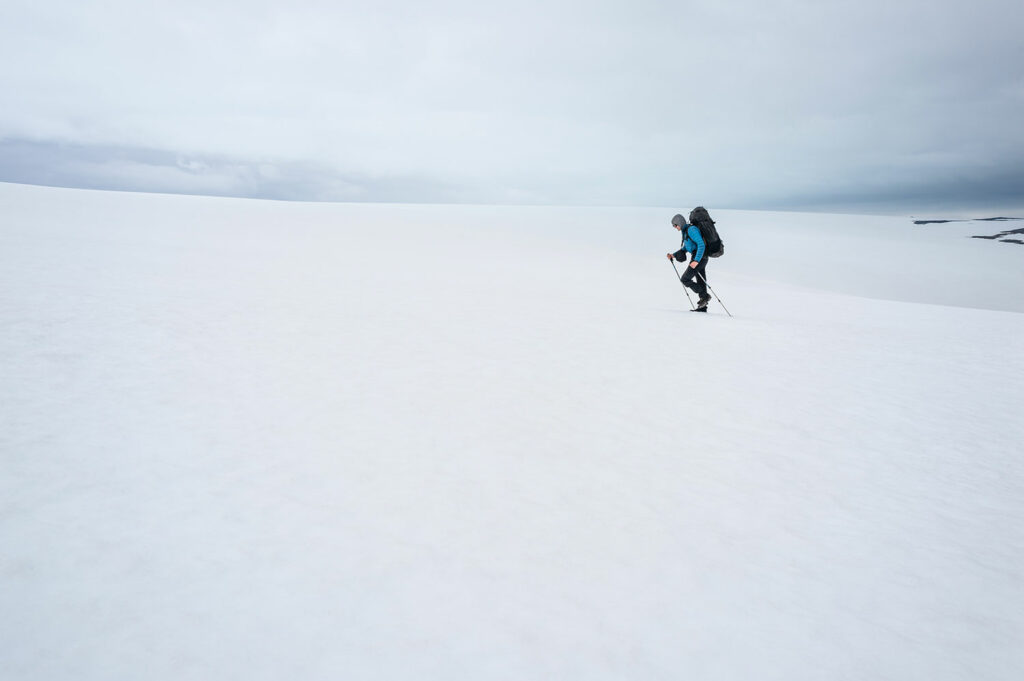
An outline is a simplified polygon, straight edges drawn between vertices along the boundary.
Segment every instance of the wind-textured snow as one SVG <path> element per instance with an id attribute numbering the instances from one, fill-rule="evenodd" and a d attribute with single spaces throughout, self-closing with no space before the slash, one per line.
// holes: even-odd
<path id="1" fill-rule="evenodd" d="M 715 211 L 728 252 L 709 266 L 710 282 L 732 313 L 692 314 L 664 254 L 679 247 L 670 216 L 687 208 L 625 209 L 304 204 L 0 186 L 0 677 L 19 680 L 250 679 L 846 679 L 1024 679 L 1024 250 L 970 237 L 971 223 L 916 226 L 908 218 Z"/>

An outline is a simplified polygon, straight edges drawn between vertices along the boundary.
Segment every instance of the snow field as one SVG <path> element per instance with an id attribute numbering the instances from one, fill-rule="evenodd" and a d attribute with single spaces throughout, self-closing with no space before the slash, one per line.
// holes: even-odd
<path id="1" fill-rule="evenodd" d="M 1024 268 L 1009 268 L 1014 247 L 915 229 L 896 219 L 721 212 L 727 256 L 709 267 L 709 279 L 735 316 L 691 314 L 663 254 L 677 247 L 669 210 L 293 204 L 0 186 L 0 383 L 0 658 L 14 679 L 253 678 L 1016 679 L 1024 668 L 1024 577 L 1024 476 L 1020 461 L 1024 320 L 1014 295 L 992 296 L 991 309 L 941 306 L 950 273 L 932 262 L 970 261 L 965 277 L 1013 290 Z M 850 254 L 854 227 L 892 241 L 869 266 Z M 865 267 L 874 299 L 849 295 L 863 287 Z M 804 253 L 773 247 L 796 240 Z"/>

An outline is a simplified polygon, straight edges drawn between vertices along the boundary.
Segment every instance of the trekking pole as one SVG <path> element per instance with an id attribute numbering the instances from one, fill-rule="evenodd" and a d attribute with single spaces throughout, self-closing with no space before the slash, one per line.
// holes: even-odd
<path id="1" fill-rule="evenodd" d="M 682 281 L 681 276 L 678 271 L 675 264 L 675 259 L 669 261 L 674 269 L 678 279 L 683 287 L 684 292 L 691 307 L 691 311 L 695 309 L 691 298 L 690 297 L 685 285 Z"/>
<path id="2" fill-rule="evenodd" d="M 698 271 L 698 275 L 704 283 L 707 288 L 711 291 L 715 298 L 722 306 L 730 317 L 732 317 L 731 313 L 728 310 L 714 291 L 707 282 L 703 275 L 702 276 Z"/>

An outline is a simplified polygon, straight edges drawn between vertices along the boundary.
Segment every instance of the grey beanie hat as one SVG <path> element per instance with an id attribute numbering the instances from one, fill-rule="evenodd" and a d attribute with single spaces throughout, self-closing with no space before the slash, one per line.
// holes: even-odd
<path id="1" fill-rule="evenodd" d="M 671 224 L 674 226 L 678 226 L 682 227 L 686 225 L 686 220 L 682 214 L 676 214 L 672 219 Z"/>

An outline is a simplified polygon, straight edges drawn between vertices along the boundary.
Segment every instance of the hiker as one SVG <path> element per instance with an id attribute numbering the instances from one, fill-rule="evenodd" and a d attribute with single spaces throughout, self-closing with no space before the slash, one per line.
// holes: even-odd
<path id="1" fill-rule="evenodd" d="M 705 311 L 711 298 L 707 292 L 706 276 L 705 272 L 709 255 L 706 251 L 706 245 L 700 230 L 697 226 L 688 223 L 682 215 L 678 214 L 672 218 L 672 226 L 678 231 L 682 233 L 682 247 L 674 253 L 668 253 L 667 257 L 670 261 L 674 259 L 680 262 L 686 262 L 686 255 L 688 251 L 691 255 L 691 260 L 684 273 L 680 278 L 683 285 L 697 293 L 699 297 L 696 309 Z"/>

